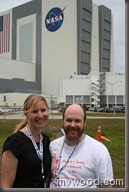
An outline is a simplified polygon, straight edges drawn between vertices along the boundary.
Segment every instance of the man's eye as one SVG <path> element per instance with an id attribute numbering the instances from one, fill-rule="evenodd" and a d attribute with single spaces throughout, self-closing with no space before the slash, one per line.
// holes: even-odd
<path id="1" fill-rule="evenodd" d="M 73 121 L 70 119 L 66 119 L 67 122 L 70 123 Z"/>
<path id="2" fill-rule="evenodd" d="M 77 119 L 73 121 L 75 122 L 73 123 L 80 123 L 82 121 L 78 119 Z M 69 119 L 66 119 L 66 122 L 70 123 L 74 120 Z"/>
<path id="3" fill-rule="evenodd" d="M 74 121 L 76 122 L 74 123 L 80 123 L 80 120 L 78 119 Z"/>

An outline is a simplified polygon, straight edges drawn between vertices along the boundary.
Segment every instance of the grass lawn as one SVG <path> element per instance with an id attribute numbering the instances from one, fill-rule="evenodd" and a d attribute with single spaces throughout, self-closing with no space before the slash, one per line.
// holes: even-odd
<path id="1" fill-rule="evenodd" d="M 113 165 L 114 175 L 114 179 L 123 179 L 124 183 L 124 184 L 120 186 L 117 182 L 117 186 L 114 187 L 117 188 L 124 188 L 125 186 L 125 120 L 123 119 L 88 119 L 87 122 L 87 126 L 85 130 L 85 133 L 95 138 L 99 123 L 101 126 L 102 134 L 106 137 L 111 140 L 111 142 L 105 141 L 100 141 L 106 145 L 110 153 L 112 159 Z M 1 156 L 2 146 L 4 141 L 13 131 L 15 127 L 21 120 L 1 120 L 0 123 L 0 171 L 1 169 Z M 60 131 L 60 128 L 62 128 L 62 120 L 60 119 L 50 119 L 44 129 L 44 132 L 47 133 L 51 140 L 55 139 Z"/>

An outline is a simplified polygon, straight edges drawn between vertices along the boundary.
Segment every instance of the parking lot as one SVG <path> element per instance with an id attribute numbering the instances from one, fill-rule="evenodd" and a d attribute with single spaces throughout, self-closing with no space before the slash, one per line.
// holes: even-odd
<path id="1" fill-rule="evenodd" d="M 25 117 L 22 111 L 21 112 L 9 113 L 11 114 L 7 113 L 9 114 L 6 113 L 2 115 L 0 115 L 0 119 L 24 119 Z M 92 113 L 95 114 L 92 112 L 87 112 L 87 119 L 110 119 L 114 118 L 117 119 L 121 119 L 119 118 L 123 119 L 126 117 L 124 116 L 121 117 L 116 115 L 117 116 L 113 115 L 109 117 L 108 115 L 107 117 L 105 116 L 103 116 L 103 112 L 101 116 L 95 116 L 93 115 L 92 117 Z M 56 114 L 54 113 L 50 113 L 49 118 L 50 119 L 62 119 L 62 114 L 59 114 L 59 116 L 56 112 Z M 88 116 L 88 113 L 90 113 L 90 116 Z"/>

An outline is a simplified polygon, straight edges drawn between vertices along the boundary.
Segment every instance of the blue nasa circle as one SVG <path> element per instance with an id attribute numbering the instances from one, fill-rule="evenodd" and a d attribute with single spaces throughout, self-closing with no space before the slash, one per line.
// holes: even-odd
<path id="1" fill-rule="evenodd" d="M 57 31 L 61 26 L 63 22 L 64 18 L 64 16 L 63 12 L 65 8 L 62 10 L 60 8 L 56 7 L 52 9 L 51 9 L 46 16 L 45 21 L 46 29 L 47 27 L 48 31 L 53 32 Z"/>

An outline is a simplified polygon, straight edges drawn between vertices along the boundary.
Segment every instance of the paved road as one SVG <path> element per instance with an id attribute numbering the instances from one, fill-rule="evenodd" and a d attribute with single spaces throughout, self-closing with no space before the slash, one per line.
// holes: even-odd
<path id="1" fill-rule="evenodd" d="M 22 114 L 24 113 L 14 113 L 16 114 L 10 114 L 2 115 L 1 114 L 0 119 L 23 119 L 26 117 Z M 60 119 L 63 117 L 61 116 L 53 115 L 49 115 L 49 119 Z"/>
<path id="2" fill-rule="evenodd" d="M 11 114 L 0 115 L 0 119 L 24 119 L 25 118 L 22 112 L 19 113 Z M 110 117 L 100 117 L 88 116 L 87 119 L 113 119 L 111 118 L 120 119 L 125 119 L 125 117 L 118 117 L 114 116 Z M 51 115 L 49 115 L 49 119 L 62 119 L 62 116 L 60 115 L 54 115 L 54 113 Z"/>

